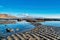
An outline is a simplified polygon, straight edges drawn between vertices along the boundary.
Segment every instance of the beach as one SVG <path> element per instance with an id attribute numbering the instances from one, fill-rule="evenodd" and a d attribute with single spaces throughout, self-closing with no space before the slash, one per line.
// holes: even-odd
<path id="1" fill-rule="evenodd" d="M 4 40 L 58 40 L 59 39 L 59 35 L 57 35 L 57 33 L 51 28 L 53 27 L 48 27 L 44 25 L 42 25 L 39 23 L 31 23 L 36 27 L 34 29 L 24 32 L 21 33 L 21 32 L 16 33 L 9 36 L 7 36 L 7 37 L 2 39 L 2 40 L 6 39 Z"/>

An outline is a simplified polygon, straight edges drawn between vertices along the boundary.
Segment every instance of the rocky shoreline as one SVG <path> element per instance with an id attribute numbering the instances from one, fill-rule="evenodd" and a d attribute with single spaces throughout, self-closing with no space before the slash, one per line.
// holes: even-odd
<path id="1" fill-rule="evenodd" d="M 0 24 L 15 24 L 17 22 L 14 20 L 0 20 Z"/>
<path id="2" fill-rule="evenodd" d="M 7 40 L 59 40 L 59 35 L 57 35 L 57 34 L 53 28 L 43 25 L 42 25 L 38 23 L 31 23 L 35 26 L 36 26 L 34 29 L 26 32 L 20 33 L 21 32 L 13 34 L 7 37 Z M 5 37 L 5 39 L 6 39 L 6 38 Z"/>

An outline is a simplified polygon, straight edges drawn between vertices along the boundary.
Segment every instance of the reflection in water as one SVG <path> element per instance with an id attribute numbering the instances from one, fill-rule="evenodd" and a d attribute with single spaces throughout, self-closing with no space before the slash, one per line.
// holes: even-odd
<path id="1" fill-rule="evenodd" d="M 60 21 L 47 21 L 45 22 L 40 22 L 44 25 L 52 26 L 56 27 L 60 27 Z"/>
<path id="2" fill-rule="evenodd" d="M 31 23 L 23 21 L 21 22 L 19 22 L 15 24 L 0 24 L 0 33 L 1 35 L 0 36 L 4 36 L 8 34 L 8 35 L 13 33 L 20 32 L 24 32 L 32 29 L 36 26 L 33 26 Z"/>

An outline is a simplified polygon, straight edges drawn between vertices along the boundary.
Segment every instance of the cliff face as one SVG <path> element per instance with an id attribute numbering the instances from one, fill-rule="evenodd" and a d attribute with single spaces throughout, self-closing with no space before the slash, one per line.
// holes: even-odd
<path id="1" fill-rule="evenodd" d="M 13 16 L 6 14 L 0 14 L 0 18 L 15 18 L 17 17 Z"/>
<path id="2" fill-rule="evenodd" d="M 6 18 L 8 16 L 5 14 L 0 14 L 0 18 Z"/>

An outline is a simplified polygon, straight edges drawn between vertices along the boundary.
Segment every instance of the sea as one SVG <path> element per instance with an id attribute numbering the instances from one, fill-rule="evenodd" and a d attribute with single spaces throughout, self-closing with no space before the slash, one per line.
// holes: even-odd
<path id="1" fill-rule="evenodd" d="M 47 21 L 43 22 L 39 22 L 44 25 L 56 27 L 60 27 L 60 21 Z"/>
<path id="2" fill-rule="evenodd" d="M 5 37 L 14 33 L 18 33 L 19 31 L 19 33 L 24 32 L 31 30 L 35 28 L 35 26 L 34 26 L 30 23 L 29 22 L 21 21 L 22 22 L 18 22 L 15 24 L 0 24 L 0 38 L 1 36 Z M 13 32 L 7 32 L 7 30 L 5 29 L 13 30 Z"/>
<path id="3" fill-rule="evenodd" d="M 1 36 L 5 36 L 12 35 L 10 34 L 21 32 L 19 33 L 24 32 L 31 30 L 35 28 L 36 27 L 29 22 L 23 21 L 20 22 L 15 23 L 17 24 L 0 24 L 0 38 Z M 60 21 L 46 21 L 44 22 L 39 22 L 43 25 L 52 26 L 56 27 L 60 27 Z M 6 29 L 8 29 L 12 30 L 13 28 L 13 32 L 7 32 Z M 18 28 L 18 32 L 17 30 Z"/>

